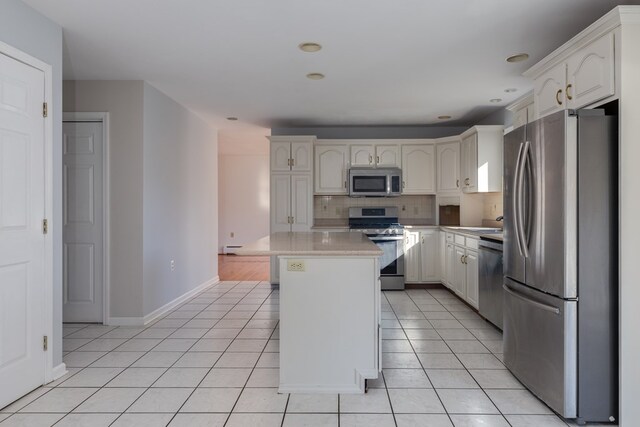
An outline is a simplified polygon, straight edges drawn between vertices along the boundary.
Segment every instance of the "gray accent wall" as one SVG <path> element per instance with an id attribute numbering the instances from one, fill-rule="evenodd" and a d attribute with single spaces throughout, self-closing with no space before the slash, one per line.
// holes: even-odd
<path id="1" fill-rule="evenodd" d="M 335 127 L 302 127 L 280 128 L 272 128 L 271 133 L 274 136 L 293 135 L 315 135 L 319 139 L 404 139 L 437 138 L 458 135 L 467 130 L 470 126 L 339 126 Z"/>
<path id="2" fill-rule="evenodd" d="M 143 315 L 148 314 L 217 276 L 218 218 L 218 196 L 217 131 L 197 116 L 149 84 L 144 83 L 144 127 L 143 234 Z M 171 271 L 169 262 L 175 260 L 175 270 Z"/>
<path id="3" fill-rule="evenodd" d="M 52 66 L 52 80 L 53 98 L 49 110 L 52 115 L 53 123 L 53 216 L 50 220 L 54 250 L 53 257 L 53 337 L 51 337 L 54 367 L 62 362 L 62 209 L 62 67 L 62 28 L 19 0 L 0 0 L 0 41 L 20 50 Z"/>
<path id="4" fill-rule="evenodd" d="M 143 81 L 64 81 L 64 112 L 110 112 L 110 214 L 111 218 L 110 317 L 138 321 L 168 303 L 217 276 L 217 131 L 184 107 Z M 170 262 L 173 258 L 176 265 L 175 271 L 171 271 Z"/>
<path id="5" fill-rule="evenodd" d="M 110 317 L 143 317 L 142 303 L 143 259 L 143 92 L 144 85 L 142 81 L 64 81 L 64 112 L 108 112 L 110 124 L 109 132 L 110 192 L 110 291 L 111 310 Z"/>

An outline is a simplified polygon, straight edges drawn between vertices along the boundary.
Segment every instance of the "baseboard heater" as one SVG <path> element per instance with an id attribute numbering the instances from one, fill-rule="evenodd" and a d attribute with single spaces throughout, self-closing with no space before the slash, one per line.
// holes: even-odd
<path id="1" fill-rule="evenodd" d="M 243 246 L 239 245 L 225 245 L 223 248 L 223 254 L 227 255 L 230 254 L 236 254 L 237 249 L 241 248 Z"/>

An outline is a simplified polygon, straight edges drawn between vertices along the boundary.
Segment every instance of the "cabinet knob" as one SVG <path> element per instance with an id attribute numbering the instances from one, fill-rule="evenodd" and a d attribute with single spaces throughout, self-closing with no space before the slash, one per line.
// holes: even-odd
<path id="1" fill-rule="evenodd" d="M 369 156 L 369 164 L 372 164 L 373 160 L 373 158 L 370 154 Z"/>
<path id="2" fill-rule="evenodd" d="M 405 181 L 402 181 L 402 188 L 404 189 L 406 186 Z"/>
<path id="3" fill-rule="evenodd" d="M 562 99 L 561 101 L 560 96 L 562 93 L 562 89 L 559 89 L 556 93 L 556 100 L 558 105 L 562 105 Z"/>
<path id="4" fill-rule="evenodd" d="M 291 158 L 287 159 L 287 164 L 290 168 L 291 164 L 291 159 L 289 159 Z"/>
<path id="5" fill-rule="evenodd" d="M 462 255 L 460 259 L 460 262 L 464 264 L 464 255 Z"/>
<path id="6" fill-rule="evenodd" d="M 291 165 L 293 168 L 294 164 L 294 159 L 293 158 L 289 159 L 291 160 Z"/>
<path id="7" fill-rule="evenodd" d="M 456 187 L 459 188 L 460 187 L 459 183 L 459 179 L 457 179 L 456 182 Z"/>
<path id="8" fill-rule="evenodd" d="M 379 164 L 380 162 L 380 157 L 378 156 L 376 156 L 376 164 Z"/>
<path id="9" fill-rule="evenodd" d="M 568 100 L 572 100 L 573 99 L 570 93 L 570 89 L 572 88 L 572 84 L 568 84 L 565 91 L 566 97 Z"/>
<path id="10" fill-rule="evenodd" d="M 468 178 L 466 178 L 465 181 L 464 180 L 466 186 L 469 186 L 470 184 L 470 179 Z"/>

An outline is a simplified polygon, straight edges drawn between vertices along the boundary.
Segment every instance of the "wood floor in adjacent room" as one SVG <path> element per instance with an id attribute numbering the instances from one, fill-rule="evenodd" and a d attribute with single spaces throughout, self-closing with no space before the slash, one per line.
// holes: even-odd
<path id="1" fill-rule="evenodd" d="M 238 280 L 247 281 L 268 281 L 270 272 L 270 259 L 266 256 L 247 256 L 225 255 L 218 255 L 220 281 Z"/>

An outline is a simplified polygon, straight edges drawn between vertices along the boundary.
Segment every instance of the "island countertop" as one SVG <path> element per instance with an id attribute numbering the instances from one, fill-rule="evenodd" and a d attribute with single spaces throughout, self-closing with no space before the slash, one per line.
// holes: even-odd
<path id="1" fill-rule="evenodd" d="M 354 232 L 277 232 L 246 245 L 236 251 L 236 255 L 257 256 L 263 255 L 280 256 L 288 255 L 309 256 L 379 256 L 383 254 L 381 249 L 362 233 Z"/>

